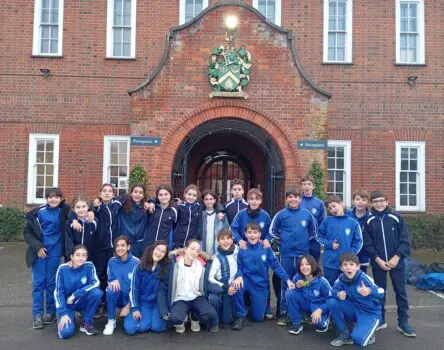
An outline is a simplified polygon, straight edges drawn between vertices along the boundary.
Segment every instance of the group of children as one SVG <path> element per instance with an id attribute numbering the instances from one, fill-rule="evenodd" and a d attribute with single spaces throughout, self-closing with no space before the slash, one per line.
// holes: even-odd
<path id="1" fill-rule="evenodd" d="M 329 215 L 325 211 L 324 203 L 313 194 L 313 178 L 306 177 L 301 180 L 301 190 L 293 189 L 286 192 L 286 207 L 278 212 L 272 220 L 267 212 L 261 209 L 262 192 L 255 188 L 249 190 L 245 202 L 242 180 L 233 180 L 231 186 L 232 200 L 222 206 L 214 192 L 206 189 L 201 196 L 196 185 L 190 185 L 185 189 L 183 202 L 174 203 L 172 189 L 166 185 L 158 186 L 155 197 L 147 199 L 145 186 L 139 184 L 131 187 L 127 195 L 115 198 L 113 185 L 104 184 L 92 207 L 82 195 L 74 198 L 71 208 L 65 203 L 61 190 L 53 187 L 45 192 L 48 203 L 27 213 L 24 236 L 27 243 L 26 264 L 32 268 L 33 328 L 38 329 L 56 321 L 59 338 L 70 338 L 75 332 L 75 311 L 79 312 L 83 320 L 80 330 L 88 335 L 99 334 L 92 321 L 105 315 L 108 319 L 102 334 L 111 335 L 116 327 L 118 314 L 122 319 L 125 332 L 130 335 L 140 332 L 162 332 L 172 325 L 177 333 L 184 333 L 186 323 L 190 320 L 191 331 L 198 332 L 202 326 L 212 332 L 218 332 L 220 324 L 231 324 L 231 329 L 240 330 L 245 326 L 247 315 L 255 322 L 273 318 L 270 292 L 269 269 L 273 270 L 273 285 L 277 299 L 276 314 L 279 326 L 289 326 L 289 334 L 299 334 L 303 329 L 302 322 L 313 323 L 317 332 L 327 332 L 332 318 L 339 334 L 330 344 L 334 346 L 349 344 L 364 346 L 375 342 L 375 331 L 387 327 L 384 308 L 387 272 L 391 277 L 398 307 L 398 331 L 409 337 L 417 336 L 409 324 L 405 277 L 405 258 L 410 254 L 410 243 L 404 220 L 389 208 L 385 194 L 378 192 L 357 191 L 353 196 L 353 209 L 345 211 L 341 198 L 333 195 L 325 202 Z M 365 273 L 370 263 L 375 281 Z M 319 265 L 321 245 L 323 274 Z"/>

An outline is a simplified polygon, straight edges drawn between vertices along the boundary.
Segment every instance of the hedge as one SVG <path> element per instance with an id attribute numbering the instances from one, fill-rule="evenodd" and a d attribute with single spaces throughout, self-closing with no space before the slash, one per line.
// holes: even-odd
<path id="1" fill-rule="evenodd" d="M 0 239 L 3 241 L 12 241 L 21 240 L 23 236 L 23 230 L 25 221 L 24 216 L 24 212 L 22 209 L 10 207 L 0 207 Z"/>
<path id="2" fill-rule="evenodd" d="M 429 214 L 421 214 L 417 215 L 406 215 L 405 217 L 410 235 L 413 249 L 435 249 L 439 250 L 444 248 L 444 216 L 441 216 Z"/>

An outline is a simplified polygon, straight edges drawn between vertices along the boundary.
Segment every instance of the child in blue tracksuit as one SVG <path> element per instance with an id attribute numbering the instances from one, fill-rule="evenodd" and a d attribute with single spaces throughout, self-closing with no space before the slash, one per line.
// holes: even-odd
<path id="1" fill-rule="evenodd" d="M 287 282 L 287 286 L 292 289 L 294 286 L 288 275 L 278 261 L 271 248 L 265 248 L 264 244 L 260 242 L 260 234 L 261 230 L 259 225 L 255 223 L 249 223 L 246 227 L 246 234 L 248 241 L 246 250 L 240 249 L 238 255 L 238 269 L 233 285 L 238 291 L 234 295 L 235 320 L 231 329 L 240 330 L 244 327 L 247 312 L 244 299 L 245 293 L 249 294 L 251 302 L 250 317 L 255 321 L 263 321 L 265 316 L 269 294 L 269 266 L 283 280 Z"/>
<path id="2" fill-rule="evenodd" d="M 170 249 L 172 248 L 173 242 L 173 232 L 177 222 L 178 214 L 177 209 L 172 204 L 173 191 L 169 185 L 159 185 L 156 190 L 156 198 L 155 209 L 149 216 L 148 221 L 148 228 L 145 234 L 144 241 L 144 246 L 150 245 L 159 240 L 163 240 L 167 242 Z"/>
<path id="3" fill-rule="evenodd" d="M 88 335 L 97 335 L 98 332 L 93 323 L 93 317 L 100 303 L 102 296 L 102 292 L 99 287 L 99 282 L 94 265 L 87 261 L 87 248 L 82 245 L 77 245 L 74 249 L 69 262 L 59 266 L 56 276 L 56 287 L 54 293 L 54 297 L 56 305 L 57 319 L 57 326 L 59 338 L 65 339 L 71 337 L 75 331 L 75 311 L 82 312 L 83 322 L 79 330 Z"/>
<path id="4" fill-rule="evenodd" d="M 295 276 L 297 269 L 298 261 L 301 256 L 308 254 L 309 250 L 309 243 L 316 233 L 316 223 L 314 218 L 308 210 L 300 208 L 301 194 L 299 190 L 294 189 L 286 192 L 286 199 L 288 206 L 277 213 L 272 220 L 267 238 L 271 241 L 271 238 L 279 239 L 280 245 L 280 263 L 289 276 Z M 283 326 L 287 325 L 287 304 L 285 296 L 287 288 L 286 281 L 281 281 L 281 287 L 280 310 L 280 316 L 278 320 L 278 325 Z"/>
<path id="5" fill-rule="evenodd" d="M 346 211 L 346 215 L 356 220 L 359 224 L 363 233 L 365 223 L 371 214 L 368 209 L 370 198 L 370 196 L 368 192 L 364 190 L 359 190 L 354 192 L 352 198 L 353 204 L 353 208 Z M 365 249 L 361 249 L 358 256 L 360 262 L 361 270 L 367 274 L 367 269 L 370 262 L 370 259 Z"/>
<path id="6" fill-rule="evenodd" d="M 362 247 L 363 242 L 361 229 L 358 222 L 344 214 L 344 207 L 340 196 L 330 196 L 326 201 L 328 209 L 331 215 L 326 218 L 322 223 L 317 234 L 317 238 L 320 244 L 324 246 L 324 253 L 322 259 L 322 263 L 325 277 L 332 286 L 340 273 L 339 257 L 342 253 L 351 252 L 357 255 Z"/>
<path id="7" fill-rule="evenodd" d="M 379 286 L 386 289 L 387 281 L 387 272 L 391 279 L 396 298 L 398 321 L 398 325 L 397 330 L 408 337 L 416 337 L 416 334 L 408 322 L 409 317 L 408 312 L 409 307 L 407 295 L 405 268 L 406 270 L 406 265 L 405 260 L 410 256 L 410 241 L 406 225 L 402 217 L 390 209 L 386 196 L 381 191 L 375 191 L 371 193 L 372 210 L 372 216 L 369 217 L 364 228 L 364 248 L 370 257 L 374 279 Z M 388 327 L 385 321 L 385 297 L 381 299 L 382 311 L 382 321 L 380 329 Z"/>
<path id="8" fill-rule="evenodd" d="M 225 214 L 228 221 L 229 225 L 231 225 L 235 216 L 242 210 L 248 208 L 248 203 L 244 200 L 243 196 L 244 192 L 243 181 L 239 179 L 233 179 L 231 182 L 231 198 L 232 198 L 229 202 L 225 203 L 224 208 Z"/>
<path id="9" fill-rule="evenodd" d="M 319 227 L 326 216 L 324 202 L 314 195 L 313 191 L 314 189 L 314 180 L 310 175 L 301 178 L 301 186 L 303 194 L 301 200 L 300 207 L 309 210 L 317 221 L 317 227 Z M 309 254 L 315 258 L 319 263 L 320 255 L 320 244 L 314 237 L 310 242 Z"/>
<path id="10" fill-rule="evenodd" d="M 130 303 L 129 299 L 131 280 L 133 273 L 134 267 L 139 263 L 139 259 L 130 253 L 131 245 L 128 236 L 118 236 L 114 242 L 115 252 L 116 256 L 109 260 L 107 273 L 108 279 L 108 286 L 106 290 L 106 305 L 108 313 L 108 321 L 103 332 L 104 335 L 112 335 L 116 326 L 116 308 L 121 308 L 120 316 L 124 317 L 128 315 L 130 311 Z"/>
<path id="11" fill-rule="evenodd" d="M 297 273 L 292 280 L 296 287 L 294 290 L 288 289 L 286 293 L 286 297 L 288 305 L 288 313 L 292 324 L 288 333 L 296 335 L 303 331 L 302 320 L 302 313 L 308 313 L 312 322 L 315 326 L 317 332 L 325 332 L 328 330 L 330 315 L 328 311 L 326 303 L 331 294 L 331 289 L 330 285 L 326 279 L 322 277 L 322 272 L 316 260 L 310 255 L 305 255 L 300 258 L 297 269 Z"/>
<path id="12" fill-rule="evenodd" d="M 233 243 L 232 232 L 228 229 L 223 229 L 218 232 L 217 240 L 218 244 L 216 255 L 213 257 L 208 279 L 208 299 L 219 315 L 219 324 L 230 324 L 233 320 L 233 306 L 232 297 L 238 291 L 231 285 L 237 273 L 237 259 L 239 248 Z"/>
<path id="13" fill-rule="evenodd" d="M 88 221 L 88 214 L 89 206 L 86 197 L 82 196 L 76 196 L 73 200 L 72 205 L 72 209 L 76 215 L 77 221 L 81 227 L 80 231 L 73 228 L 73 219 L 67 219 L 65 227 L 65 256 L 71 256 L 73 250 L 76 245 L 81 244 L 86 246 L 89 252 L 94 252 L 94 245 L 96 238 L 97 224 L 97 220 Z M 92 261 L 92 257 L 90 253 L 88 256 L 88 261 Z"/>
<path id="14" fill-rule="evenodd" d="M 25 215 L 26 222 L 24 229 L 24 238 L 28 246 L 26 253 L 26 265 L 32 269 L 32 302 L 33 324 L 33 329 L 40 329 L 44 327 L 44 324 L 52 324 L 55 320 L 55 308 L 54 299 L 55 277 L 61 258 L 65 252 L 65 237 L 64 232 L 65 224 L 70 208 L 62 199 L 62 191 L 58 188 L 50 188 L 45 191 L 46 204 L 32 210 Z M 44 313 L 44 307 L 46 297 L 46 313 Z"/>
<path id="15" fill-rule="evenodd" d="M 130 294 L 131 313 L 126 316 L 124 320 L 124 328 L 127 334 L 132 335 L 138 332 L 142 333 L 150 331 L 157 333 L 164 331 L 166 326 L 166 317 L 161 314 L 157 297 L 161 281 L 165 278 L 168 271 L 168 249 L 166 241 L 156 241 L 153 245 L 146 247 L 140 262 L 135 266 L 132 274 Z"/>
<path id="16" fill-rule="evenodd" d="M 132 255 L 139 258 L 142 254 L 144 237 L 148 227 L 148 214 L 144 207 L 145 199 L 146 201 L 145 188 L 144 184 L 136 184 L 131 186 L 130 190 L 123 200 L 122 207 L 118 215 L 118 229 L 119 235 L 121 235 L 129 237 L 131 244 L 131 251 Z"/>
<path id="17" fill-rule="evenodd" d="M 384 290 L 376 285 L 370 277 L 360 270 L 359 261 L 358 257 L 352 253 L 343 253 L 340 258 L 340 264 L 342 273 L 335 283 L 332 289 L 332 296 L 327 302 L 327 306 L 335 325 L 339 332 L 339 336 L 330 343 L 333 346 L 340 346 L 353 343 L 359 346 L 366 346 L 375 342 L 375 332 L 381 321 L 381 308 L 380 299 L 384 297 Z M 349 325 L 352 321 L 356 326 L 350 332 Z"/>

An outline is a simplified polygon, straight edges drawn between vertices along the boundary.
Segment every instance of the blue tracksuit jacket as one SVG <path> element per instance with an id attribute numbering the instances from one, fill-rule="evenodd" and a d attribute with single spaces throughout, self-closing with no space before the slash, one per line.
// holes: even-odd
<path id="1" fill-rule="evenodd" d="M 132 209 L 130 213 L 126 213 L 125 209 L 123 208 L 119 211 L 118 220 L 119 235 L 123 235 L 128 237 L 131 242 L 131 250 L 136 256 L 140 256 L 142 254 L 143 242 L 148 226 L 148 214 L 143 205 L 138 205 L 132 201 Z M 125 198 L 125 201 L 130 199 Z"/>
<path id="2" fill-rule="evenodd" d="M 66 302 L 68 298 L 73 294 L 75 298 L 74 303 L 80 298 L 86 295 L 90 291 L 95 288 L 98 288 L 100 284 L 94 265 L 90 262 L 85 262 L 85 264 L 77 268 L 69 267 L 67 263 L 60 265 L 57 271 L 56 278 L 56 287 L 54 292 L 54 296 L 56 305 L 56 312 L 60 317 L 68 314 L 68 310 Z"/>
<path id="3" fill-rule="evenodd" d="M 318 242 L 324 246 L 323 267 L 338 270 L 340 269 L 339 258 L 342 253 L 347 252 L 351 252 L 355 254 L 358 254 L 363 245 L 361 229 L 357 221 L 347 216 L 343 215 L 344 216 L 328 216 L 322 223 L 318 231 L 317 236 Z M 338 250 L 333 250 L 333 244 L 335 239 L 339 245 Z"/>
<path id="4" fill-rule="evenodd" d="M 247 241 L 245 234 L 245 228 L 248 223 L 257 223 L 261 228 L 261 239 L 265 239 L 268 234 L 271 221 L 269 214 L 264 210 L 260 209 L 258 216 L 254 217 L 250 216 L 248 212 L 248 208 L 247 208 L 240 211 L 236 216 L 231 224 L 230 228 L 233 234 L 234 242 L 237 243 L 241 240 Z"/>
<path id="5" fill-rule="evenodd" d="M 280 239 L 280 253 L 282 257 L 298 257 L 309 253 L 309 240 L 316 236 L 316 222 L 314 218 L 308 210 L 301 208 L 292 209 L 288 207 L 279 211 L 274 217 L 271 223 L 267 239 L 276 238 Z"/>
<path id="6" fill-rule="evenodd" d="M 309 197 L 304 194 L 302 194 L 300 205 L 300 208 L 308 209 L 317 221 L 317 226 L 319 227 L 326 216 L 325 205 L 324 207 L 324 202 L 315 196 L 314 195 L 310 197 Z"/>
<path id="7" fill-rule="evenodd" d="M 301 288 L 295 288 L 293 291 L 297 292 L 302 294 L 306 300 L 307 300 L 312 304 L 318 305 L 322 309 L 323 313 L 328 311 L 326 303 L 329 297 L 331 297 L 331 287 L 328 281 L 323 277 L 319 276 L 313 278 L 308 285 Z M 299 280 L 305 281 L 305 276 L 297 274 L 293 277 L 293 281 L 295 284 Z"/>
<path id="8" fill-rule="evenodd" d="M 263 289 L 264 293 L 268 293 L 269 285 L 269 276 L 268 272 L 270 267 L 282 281 L 286 281 L 290 279 L 288 275 L 280 264 L 271 248 L 264 248 L 263 243 L 250 244 L 247 240 L 247 250 L 239 249 L 238 258 L 238 268 L 236 278 L 240 276 L 246 279 L 248 279 L 251 284 L 259 289 Z"/>
<path id="9" fill-rule="evenodd" d="M 361 228 L 362 233 L 363 232 L 365 224 L 368 218 L 370 217 L 371 213 L 367 210 L 364 216 L 358 217 L 356 214 L 356 208 L 354 208 L 346 211 L 346 215 L 356 220 L 359 224 Z M 358 255 L 360 262 L 361 265 L 369 265 L 370 259 L 368 255 L 365 250 L 366 249 L 361 249 Z"/>
<path id="10" fill-rule="evenodd" d="M 120 285 L 120 289 L 123 296 L 123 301 L 126 306 L 129 302 L 129 296 L 131 284 L 131 280 L 133 273 L 134 267 L 139 264 L 139 259 L 130 253 L 129 253 L 127 258 L 124 262 L 118 257 L 113 257 L 109 260 L 107 272 L 108 279 L 108 283 L 118 279 Z"/>
<path id="11" fill-rule="evenodd" d="M 139 263 L 134 267 L 131 280 L 130 298 L 131 308 L 132 312 L 140 310 L 140 306 L 150 305 L 157 304 L 157 294 L 160 283 L 159 277 L 160 265 L 157 265 L 154 271 L 148 270 L 142 270 Z"/>
<path id="12" fill-rule="evenodd" d="M 224 207 L 225 214 L 227 218 L 229 224 L 231 225 L 236 215 L 242 210 L 248 207 L 248 203 L 242 198 L 240 199 L 233 199 L 225 204 Z"/>
<path id="13" fill-rule="evenodd" d="M 95 210 L 95 215 L 98 220 L 98 226 L 95 245 L 97 250 L 114 249 L 114 242 L 115 238 L 119 235 L 118 228 L 118 217 L 119 213 L 122 208 L 122 198 L 120 197 L 111 201 L 108 205 L 103 203 Z"/>
<path id="14" fill-rule="evenodd" d="M 175 207 L 169 206 L 165 208 L 161 208 L 160 204 L 156 204 L 156 208 L 153 214 L 149 215 L 148 222 L 148 229 L 145 235 L 144 241 L 144 245 L 150 245 L 158 240 L 164 240 L 168 243 L 170 249 L 172 246 L 172 237 L 175 226 L 177 221 L 178 215 L 177 209 Z"/>
<path id="15" fill-rule="evenodd" d="M 375 258 L 378 257 L 386 261 L 390 260 L 395 255 L 405 258 L 410 255 L 410 241 L 406 225 L 403 218 L 398 213 L 392 212 L 390 208 L 387 207 L 383 212 L 372 210 L 372 215 L 368 218 L 364 228 L 364 247 L 371 260 L 372 265 L 376 266 Z"/>
<path id="16" fill-rule="evenodd" d="M 91 260 L 95 248 L 94 244 L 95 244 L 96 237 L 97 223 L 95 220 L 90 223 L 88 221 L 79 219 L 79 223 L 83 226 L 81 231 L 77 231 L 72 228 L 72 220 L 68 220 L 66 223 L 65 232 L 65 255 L 69 257 L 72 253 L 76 245 L 81 244 L 86 246 L 88 250 L 88 259 Z"/>
<path id="17" fill-rule="evenodd" d="M 174 246 L 184 246 L 186 242 L 190 239 L 201 239 L 200 225 L 202 212 L 202 208 L 199 202 L 190 203 L 184 202 L 177 206 L 178 217 L 176 226 L 173 235 L 173 240 Z"/>

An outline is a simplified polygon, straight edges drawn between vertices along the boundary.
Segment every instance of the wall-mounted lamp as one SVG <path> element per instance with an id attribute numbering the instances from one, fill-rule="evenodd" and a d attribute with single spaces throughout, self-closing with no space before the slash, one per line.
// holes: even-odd
<path id="1" fill-rule="evenodd" d="M 50 70 L 46 68 L 42 68 L 41 70 L 40 68 L 40 71 L 43 75 L 45 79 L 47 79 L 51 76 L 51 72 Z"/>
<path id="2" fill-rule="evenodd" d="M 419 78 L 416 76 L 409 76 L 407 77 L 408 83 L 412 88 L 414 86 L 416 81 Z"/>
<path id="3" fill-rule="evenodd" d="M 233 49 L 234 45 L 234 33 L 237 27 L 238 23 L 238 19 L 236 16 L 232 15 L 228 15 L 225 19 L 226 34 L 226 38 L 228 46 L 228 49 Z"/>

